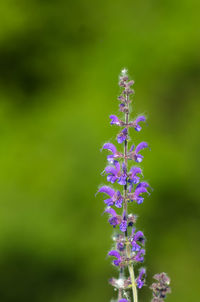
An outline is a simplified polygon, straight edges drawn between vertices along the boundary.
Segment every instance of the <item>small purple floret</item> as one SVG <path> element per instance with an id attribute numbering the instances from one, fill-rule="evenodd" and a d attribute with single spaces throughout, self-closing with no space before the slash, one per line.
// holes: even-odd
<path id="1" fill-rule="evenodd" d="M 120 225 L 120 229 L 122 232 L 126 232 L 127 228 L 127 220 L 122 220 L 122 221 Z"/>
<path id="2" fill-rule="evenodd" d="M 130 193 L 133 188 L 133 185 L 139 183 L 140 178 L 135 174 L 142 174 L 142 172 L 141 168 L 137 167 L 132 167 L 129 173 L 129 176 L 128 183 L 130 183 L 129 187 L 129 191 Z"/>
<path id="3" fill-rule="evenodd" d="M 135 261 L 137 262 L 141 262 L 141 264 L 144 260 L 143 254 L 144 256 L 145 254 L 145 250 L 144 249 L 140 249 L 140 250 L 135 257 Z"/>
<path id="4" fill-rule="evenodd" d="M 103 145 L 102 149 L 106 149 L 110 151 L 112 154 L 107 156 L 107 160 L 111 163 L 113 163 L 114 159 L 123 157 L 123 154 L 117 151 L 116 147 L 112 144 L 111 143 L 107 143 Z"/>
<path id="5" fill-rule="evenodd" d="M 116 211 L 110 207 L 106 208 L 105 212 L 111 215 L 111 216 L 108 221 L 113 227 L 115 227 L 120 224 L 121 220 L 121 216 L 117 215 Z"/>
<path id="6" fill-rule="evenodd" d="M 116 125 L 120 125 L 121 124 L 120 121 L 116 115 L 112 115 L 110 116 L 111 122 L 110 123 L 111 125 L 115 124 Z"/>
<path id="7" fill-rule="evenodd" d="M 145 281 L 146 272 L 146 269 L 145 268 L 141 268 L 139 272 L 139 275 L 137 279 L 136 280 L 137 286 L 140 290 L 143 286 Z"/>
<path id="8" fill-rule="evenodd" d="M 145 142 L 140 142 L 142 143 L 138 144 L 135 150 L 136 154 L 141 150 L 148 147 L 148 144 Z"/>
<path id="9" fill-rule="evenodd" d="M 134 251 L 138 252 L 141 248 L 134 240 L 132 243 L 132 251 Z"/>
<path id="10" fill-rule="evenodd" d="M 143 245 L 144 245 L 145 241 L 145 238 L 143 232 L 139 231 L 135 233 L 135 228 L 133 228 L 132 231 L 131 239 L 132 251 L 139 252 L 141 249 L 141 245 L 140 247 L 139 243 Z"/>
<path id="11" fill-rule="evenodd" d="M 121 173 L 120 166 L 119 162 L 115 160 L 113 163 L 115 167 L 111 166 L 107 166 L 105 169 L 105 171 L 108 175 L 107 177 L 107 181 L 112 182 L 110 183 L 115 183 L 116 181 L 121 185 L 125 185 L 126 183 L 127 174 L 126 173 L 126 169 L 124 168 L 124 164 L 122 164 L 122 171 Z"/>
<path id="12" fill-rule="evenodd" d="M 140 132 L 139 131 L 143 128 L 137 123 L 141 122 L 145 122 L 146 120 L 147 119 L 143 116 L 139 116 L 134 122 L 135 123 L 135 127 L 134 127 L 136 131 Z"/>
<path id="13" fill-rule="evenodd" d="M 99 190 L 99 192 L 104 193 L 105 193 L 111 197 L 113 197 L 115 193 L 115 190 L 111 188 L 108 186 L 102 186 Z"/>
<path id="14" fill-rule="evenodd" d="M 124 142 L 126 139 L 127 141 L 128 136 L 128 132 L 127 128 L 124 128 L 119 134 L 117 137 L 118 144 L 119 142 L 120 144 Z"/>
<path id="15" fill-rule="evenodd" d="M 103 149 L 106 149 L 110 151 L 114 154 L 115 154 L 117 150 L 115 146 L 111 143 L 106 143 L 103 145 Z"/>
<path id="16" fill-rule="evenodd" d="M 128 154 L 128 158 L 130 159 L 134 159 L 135 161 L 139 163 L 142 162 L 143 158 L 144 157 L 140 154 L 139 153 L 141 150 L 148 147 L 148 144 L 145 142 L 140 142 L 142 143 L 138 144 L 135 150 L 136 151 L 133 151 L 134 147 L 134 146 L 133 144 Z"/>
<path id="17" fill-rule="evenodd" d="M 115 204 L 116 207 L 120 208 L 122 207 L 123 199 L 122 195 L 121 195 L 120 191 L 116 191 L 108 186 L 104 186 L 100 188 L 98 192 L 105 193 L 111 197 L 112 198 L 106 199 L 103 201 L 109 206 L 111 206 Z"/>
<path id="18" fill-rule="evenodd" d="M 109 256 L 113 256 L 118 259 L 114 260 L 113 259 L 113 264 L 117 266 L 119 266 L 119 265 L 121 261 L 121 257 L 119 252 L 115 250 L 111 250 L 108 254 Z"/>
<path id="19" fill-rule="evenodd" d="M 134 241 L 138 241 L 143 244 L 145 243 L 145 239 L 144 235 L 142 231 L 138 231 L 134 236 Z"/>

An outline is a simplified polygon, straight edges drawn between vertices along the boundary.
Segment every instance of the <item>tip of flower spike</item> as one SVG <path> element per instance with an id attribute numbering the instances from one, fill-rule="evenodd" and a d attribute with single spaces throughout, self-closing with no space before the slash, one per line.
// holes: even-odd
<path id="1" fill-rule="evenodd" d="M 128 74 L 128 69 L 124 68 L 123 68 L 121 72 L 122 77 L 123 76 L 127 76 Z"/>

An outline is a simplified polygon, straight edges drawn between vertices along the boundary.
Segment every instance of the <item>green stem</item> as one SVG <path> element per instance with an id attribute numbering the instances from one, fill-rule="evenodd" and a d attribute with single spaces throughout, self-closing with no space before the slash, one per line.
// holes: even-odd
<path id="1" fill-rule="evenodd" d="M 128 267 L 129 272 L 131 280 L 132 288 L 133 296 L 133 300 L 134 302 L 138 302 L 137 289 L 136 284 L 134 271 L 133 264 L 129 264 Z M 127 256 L 130 257 L 131 251 L 130 247 L 128 244 L 126 249 L 127 251 Z"/>

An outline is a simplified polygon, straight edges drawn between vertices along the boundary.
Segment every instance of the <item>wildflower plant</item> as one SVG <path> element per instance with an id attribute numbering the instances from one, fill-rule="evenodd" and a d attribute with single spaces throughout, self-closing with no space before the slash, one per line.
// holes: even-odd
<path id="1" fill-rule="evenodd" d="M 115 125 L 121 128 L 116 138 L 119 145 L 123 145 L 123 151 L 119 151 L 113 143 L 105 143 L 101 149 L 107 150 L 109 154 L 107 156 L 108 165 L 103 172 L 106 176 L 109 184 L 99 188 L 98 192 L 103 193 L 105 197 L 104 202 L 106 205 L 105 212 L 108 216 L 108 221 L 113 228 L 115 228 L 115 233 L 113 237 L 114 243 L 114 248 L 108 252 L 108 256 L 112 257 L 112 263 L 119 270 L 119 275 L 118 279 L 112 278 L 108 281 L 118 292 L 117 302 L 127 302 L 132 301 L 130 296 L 133 296 L 133 302 L 138 302 L 138 291 L 145 285 L 146 271 L 145 267 L 141 267 L 136 271 L 136 264 L 143 264 L 145 252 L 145 237 L 142 231 L 136 229 L 136 215 L 128 212 L 128 204 L 133 203 L 140 205 L 144 202 L 145 196 L 149 195 L 151 187 L 147 182 L 140 180 L 143 175 L 142 169 L 137 165 L 143 161 L 143 153 L 144 149 L 149 148 L 147 142 L 141 142 L 136 146 L 132 145 L 129 150 L 128 142 L 130 141 L 129 133 L 134 129 L 138 133 L 142 128 L 141 124 L 147 120 L 143 114 L 130 121 L 130 107 L 132 100 L 131 96 L 134 94 L 134 90 L 131 88 L 135 81 L 129 79 L 126 69 L 123 69 L 119 78 L 119 85 L 121 89 L 121 93 L 118 98 L 119 102 L 119 110 L 124 116 L 123 120 L 114 115 L 109 116 L 111 120 L 110 124 Z M 150 286 L 153 292 L 153 297 L 152 302 L 163 302 L 166 294 L 170 292 L 169 284 L 170 280 L 164 272 L 153 277 L 158 281 Z M 137 163 L 128 167 L 128 162 L 133 162 Z M 113 188 L 113 184 L 117 184 L 118 188 Z"/>

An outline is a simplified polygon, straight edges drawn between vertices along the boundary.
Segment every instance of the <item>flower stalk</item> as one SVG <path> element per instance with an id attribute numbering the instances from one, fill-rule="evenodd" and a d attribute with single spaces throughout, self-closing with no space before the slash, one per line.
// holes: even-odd
<path id="1" fill-rule="evenodd" d="M 119 119 L 116 115 L 110 115 L 111 125 L 116 125 L 123 128 L 117 135 L 117 142 L 124 145 L 123 153 L 117 150 L 116 146 L 111 143 L 105 143 L 102 149 L 110 151 L 110 153 L 107 158 L 109 164 L 102 173 L 107 175 L 107 180 L 112 186 L 115 182 L 122 187 L 122 190 L 118 189 L 117 190 L 110 186 L 103 186 L 97 191 L 106 194 L 107 198 L 103 200 L 106 205 L 105 213 L 109 215 L 108 223 L 118 231 L 114 237 L 115 248 L 109 251 L 108 255 L 114 257 L 113 264 L 119 271 L 119 279 L 111 278 L 109 282 L 118 292 L 118 302 L 128 302 L 132 301 L 130 297 L 130 289 L 132 292 L 133 302 L 138 302 L 138 297 L 137 290 L 142 288 L 145 284 L 146 271 L 143 267 L 139 269 L 137 278 L 135 275 L 135 264 L 139 263 L 143 263 L 144 259 L 145 251 L 144 247 L 145 243 L 145 238 L 143 232 L 137 231 L 135 226 L 136 220 L 136 215 L 128 212 L 128 203 L 142 204 L 144 200 L 144 194 L 151 194 L 148 190 L 150 187 L 148 183 L 140 180 L 143 175 L 142 170 L 139 166 L 132 166 L 129 171 L 128 161 L 134 161 L 138 164 L 142 162 L 144 156 L 139 153 L 149 145 L 145 142 L 139 143 L 136 147 L 132 144 L 130 151 L 128 146 L 129 136 L 129 131 L 132 127 L 138 132 L 142 129 L 140 123 L 146 121 L 145 116 L 141 115 L 129 122 L 130 114 L 129 106 L 132 100 L 130 96 L 134 94 L 134 90 L 130 87 L 134 84 L 134 81 L 130 81 L 126 70 L 124 68 L 120 76 L 119 86 L 122 88 L 121 95 L 117 98 L 120 102 L 119 108 L 120 112 L 124 113 L 124 120 Z M 162 302 L 168 292 L 170 292 L 169 285 L 169 279 L 164 272 L 160 275 L 158 274 L 154 276 L 159 282 L 157 286 L 155 282 L 151 287 L 153 291 L 153 302 Z M 121 214 L 117 213 L 121 208 Z M 129 274 L 126 276 L 126 271 Z"/>
<path id="2" fill-rule="evenodd" d="M 134 271 L 133 264 L 129 264 L 128 267 L 130 277 L 131 281 L 132 290 L 133 294 L 133 300 L 134 302 L 138 302 L 137 295 L 137 290 L 136 286 L 135 277 Z M 126 183 L 124 186 L 124 209 L 126 217 L 128 216 L 127 201 L 127 181 L 126 179 Z M 127 108 L 127 112 L 125 112 L 125 122 L 126 126 L 128 125 L 129 121 L 129 97 L 127 93 L 126 96 L 126 100 Z M 129 140 L 125 139 L 124 144 L 124 163 L 127 171 L 127 155 L 128 145 L 128 141 Z M 128 258 L 130 258 L 131 254 L 131 249 L 128 241 L 127 240 L 128 235 L 126 229 L 125 235 L 125 239 L 127 243 L 126 246 L 126 253 Z M 127 132 L 128 134 L 128 131 Z"/>

